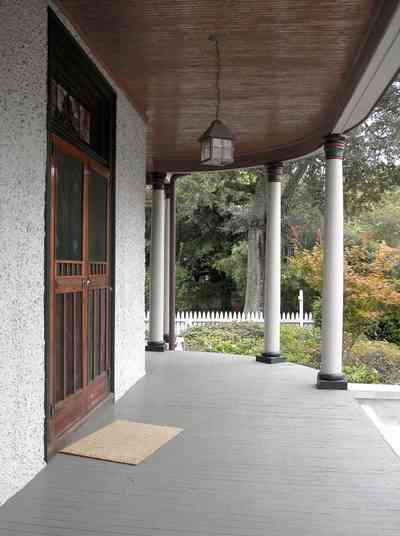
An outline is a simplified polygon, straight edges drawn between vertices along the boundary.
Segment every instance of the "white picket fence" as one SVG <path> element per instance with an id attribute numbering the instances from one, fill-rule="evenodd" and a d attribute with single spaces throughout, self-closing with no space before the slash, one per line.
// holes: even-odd
<path id="1" fill-rule="evenodd" d="M 179 336 L 189 327 L 209 324 L 214 324 L 228 322 L 264 322 L 264 316 L 262 312 L 257 312 L 245 313 L 237 312 L 201 311 L 181 311 L 176 314 L 175 322 L 176 330 L 176 335 Z M 299 312 L 295 313 L 283 313 L 281 316 L 281 324 L 292 324 L 302 326 L 308 326 L 313 324 L 313 320 L 312 313 L 305 313 L 301 317 Z M 147 311 L 145 315 L 146 328 L 149 321 L 149 312 Z"/>

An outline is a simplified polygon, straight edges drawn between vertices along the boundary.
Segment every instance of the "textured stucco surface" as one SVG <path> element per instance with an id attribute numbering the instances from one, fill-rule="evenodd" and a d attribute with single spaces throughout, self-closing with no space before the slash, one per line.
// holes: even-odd
<path id="1" fill-rule="evenodd" d="M 43 0 L 0 0 L 0 248 L 0 309 L 1 313 L 0 338 L 0 504 L 29 481 L 44 466 L 44 220 L 45 198 L 47 39 L 47 2 Z"/>
<path id="2" fill-rule="evenodd" d="M 46 156 L 47 14 L 48 1 L 44 0 L 0 0 L 0 280 L 1 284 L 0 307 L 2 318 L 0 336 L 0 504 L 19 490 L 44 466 L 44 236 Z M 145 171 L 145 125 L 121 91 L 112 84 L 117 92 L 117 110 L 116 245 L 116 280 L 114 289 L 116 302 L 115 393 L 117 399 L 145 373 L 144 342 L 144 205 Z M 71 31 L 77 36 L 66 19 L 50 4 Z M 82 46 L 93 57 L 83 42 L 78 38 Z"/>
<path id="3" fill-rule="evenodd" d="M 144 307 L 145 245 L 144 241 L 145 219 L 144 205 L 145 199 L 145 161 L 146 151 L 145 142 L 146 126 L 125 95 L 110 78 L 87 45 L 80 37 L 66 17 L 54 4 L 50 3 L 50 6 L 114 88 L 117 94 L 116 157 L 116 211 L 115 232 L 116 252 L 115 299 L 115 399 L 117 400 L 145 374 L 145 340 Z"/>
<path id="4" fill-rule="evenodd" d="M 116 283 L 115 306 L 115 398 L 119 398 L 145 373 L 144 306 L 145 249 L 144 242 L 145 212 L 145 129 L 142 121 L 122 93 L 117 91 L 117 119 L 116 212 Z"/>

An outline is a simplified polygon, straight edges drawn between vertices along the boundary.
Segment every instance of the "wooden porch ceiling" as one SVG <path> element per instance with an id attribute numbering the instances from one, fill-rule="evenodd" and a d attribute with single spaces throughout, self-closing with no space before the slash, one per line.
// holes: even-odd
<path id="1" fill-rule="evenodd" d="M 208 39 L 210 32 L 220 36 L 222 62 L 221 85 L 222 95 L 221 118 L 236 135 L 234 168 L 255 165 L 278 159 L 296 158 L 321 146 L 323 137 L 333 129 L 386 28 L 397 2 L 382 0 L 214 0 L 149 0 L 142 2 L 127 0 L 60 0 L 60 5 L 111 74 L 148 122 L 148 170 L 169 171 L 200 170 L 198 137 L 206 130 L 215 115 L 215 51 Z"/>

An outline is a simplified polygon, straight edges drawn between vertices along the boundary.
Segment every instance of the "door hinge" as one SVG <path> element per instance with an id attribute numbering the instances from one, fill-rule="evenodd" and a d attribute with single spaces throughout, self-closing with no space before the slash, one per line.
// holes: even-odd
<path id="1" fill-rule="evenodd" d="M 55 415 L 55 405 L 53 404 L 49 404 L 48 407 L 48 416 L 50 417 L 54 417 Z"/>

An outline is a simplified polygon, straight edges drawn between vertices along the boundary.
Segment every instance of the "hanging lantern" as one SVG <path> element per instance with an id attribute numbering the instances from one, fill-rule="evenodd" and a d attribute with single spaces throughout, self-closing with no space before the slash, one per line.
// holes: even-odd
<path id="1" fill-rule="evenodd" d="M 201 146 L 201 162 L 203 165 L 216 166 L 225 166 L 231 164 L 234 160 L 233 136 L 229 129 L 219 120 L 220 100 L 220 56 L 218 40 L 217 36 L 213 34 L 209 36 L 210 41 L 215 42 L 217 63 L 216 84 L 216 117 L 209 127 L 199 139 Z"/>
<path id="2" fill-rule="evenodd" d="M 199 141 L 201 145 L 201 163 L 206 165 L 215 166 L 224 166 L 234 162 L 233 151 L 233 136 L 227 127 L 220 121 L 215 119 L 205 133 L 201 137 Z"/>

